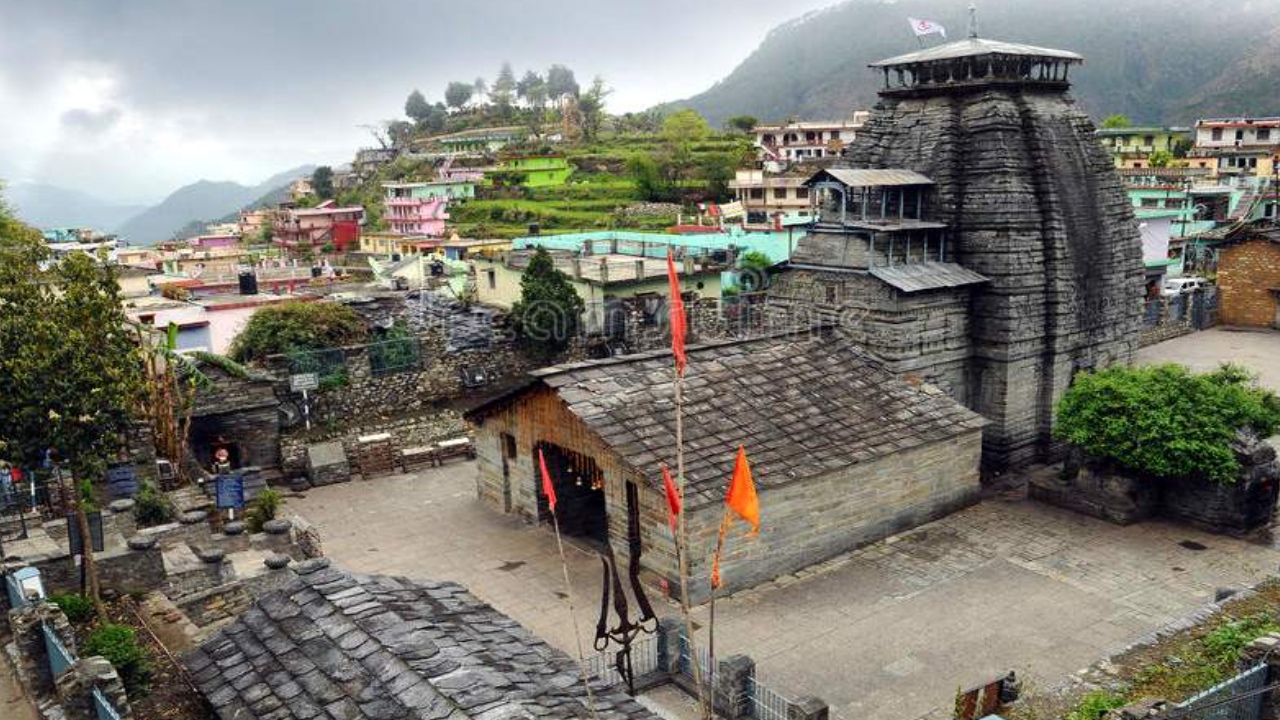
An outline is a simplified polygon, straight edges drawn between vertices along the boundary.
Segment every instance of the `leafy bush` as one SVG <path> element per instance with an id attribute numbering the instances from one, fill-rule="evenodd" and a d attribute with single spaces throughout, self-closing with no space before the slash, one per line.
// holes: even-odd
<path id="1" fill-rule="evenodd" d="M 280 507 L 285 503 L 282 494 L 278 491 L 271 489 L 266 489 L 259 492 L 251 503 L 245 517 L 246 524 L 250 532 L 256 533 L 261 532 L 265 523 L 276 518 Z"/>
<path id="2" fill-rule="evenodd" d="M 1108 713 L 1125 705 L 1125 701 L 1123 697 L 1115 693 L 1105 690 L 1096 690 L 1085 695 L 1076 709 L 1066 716 L 1066 720 L 1101 720 Z"/>
<path id="3" fill-rule="evenodd" d="M 119 674 L 127 692 L 132 697 L 140 697 L 149 691 L 151 675 L 151 667 L 146 650 L 138 643 L 135 629 L 126 626 L 113 624 L 104 624 L 91 633 L 82 650 L 83 656 L 101 656 L 110 662 Z"/>
<path id="4" fill-rule="evenodd" d="M 135 502 L 134 513 L 137 524 L 142 527 L 147 527 L 167 523 L 173 518 L 174 508 L 166 495 L 158 489 L 154 482 L 143 481 L 138 489 L 133 498 Z"/>
<path id="5" fill-rule="evenodd" d="M 95 614 L 95 609 L 93 603 L 89 598 L 76 594 L 57 594 L 50 596 L 49 601 L 58 606 L 70 621 L 77 624 L 85 622 L 93 618 Z"/>
<path id="6" fill-rule="evenodd" d="M 1117 367 L 1078 376 L 1058 405 L 1055 435 L 1098 458 L 1109 459 L 1124 467 L 1146 475 L 1165 478 L 1187 478 L 1202 477 L 1223 484 L 1233 483 L 1240 466 L 1230 446 L 1238 429 L 1248 428 L 1266 438 L 1280 429 L 1280 403 L 1274 393 L 1257 388 L 1250 373 L 1237 366 L 1227 365 L 1210 374 L 1194 374 L 1179 365 L 1163 365 L 1150 367 Z"/>
<path id="7" fill-rule="evenodd" d="M 236 361 L 260 360 L 272 355 L 298 351 L 313 350 L 349 345 L 363 341 L 366 336 L 366 325 L 355 311 L 344 305 L 328 302 L 308 302 L 296 301 L 265 307 L 254 313 L 245 327 L 232 343 L 230 355 Z"/>

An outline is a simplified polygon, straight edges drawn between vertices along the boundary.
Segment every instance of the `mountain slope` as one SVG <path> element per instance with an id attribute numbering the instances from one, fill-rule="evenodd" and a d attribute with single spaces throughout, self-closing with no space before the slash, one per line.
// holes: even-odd
<path id="1" fill-rule="evenodd" d="M 18 217 L 28 224 L 42 228 L 67 227 L 86 227 L 103 230 L 114 227 L 126 219 L 144 210 L 144 205 L 118 205 L 80 191 L 41 183 L 18 183 L 4 189 L 5 199 L 11 204 Z"/>
<path id="2" fill-rule="evenodd" d="M 235 182 L 202 180 L 183 187 L 168 196 L 160 203 L 136 215 L 117 227 L 116 231 L 122 238 L 135 245 L 151 245 L 169 239 L 179 233 L 193 221 L 206 221 L 231 215 L 269 194 L 277 192 L 296 178 L 309 174 L 314 168 L 310 166 L 304 166 L 275 175 L 256 185 L 246 186 Z"/>
<path id="3" fill-rule="evenodd" d="M 1086 65 L 1073 71 L 1073 94 L 1095 118 L 1120 112 L 1140 123 L 1187 124 L 1202 116 L 1237 113 L 1280 114 L 1280 3 L 1266 0 L 1224 0 L 1189 13 L 1165 0 L 984 0 L 978 14 L 980 36 L 1076 51 L 1085 56 Z M 956 0 L 852 0 L 780 25 L 731 74 L 706 91 L 671 106 L 694 108 L 716 124 L 736 114 L 749 114 L 770 121 L 793 115 L 815 118 L 848 116 L 853 109 L 873 106 L 879 78 L 866 67 L 871 62 L 918 48 L 905 18 L 929 18 L 946 26 L 952 41 L 966 36 L 967 12 Z M 925 41 L 931 46 L 943 42 L 934 35 Z"/>

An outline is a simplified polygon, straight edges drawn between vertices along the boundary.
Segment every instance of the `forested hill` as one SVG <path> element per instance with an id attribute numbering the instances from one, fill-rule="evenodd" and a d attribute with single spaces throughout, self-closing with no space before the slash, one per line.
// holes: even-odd
<path id="1" fill-rule="evenodd" d="M 1137 123 L 1187 124 L 1200 117 L 1228 114 L 1280 115 L 1280 3 L 1276 0 L 1222 0 L 1209 4 L 1182 3 L 1175 0 L 983 0 L 977 4 L 980 36 L 1076 51 L 1086 57 L 1085 66 L 1073 71 L 1073 94 L 1095 118 L 1121 112 Z M 967 32 L 967 3 L 960 0 L 852 0 L 778 26 L 729 76 L 699 95 L 670 105 L 696 109 L 714 124 L 741 113 L 770 121 L 793 115 L 814 118 L 844 117 L 854 108 L 869 108 L 876 100 L 877 78 L 867 67 L 868 63 L 918 48 L 906 18 L 928 18 L 946 26 L 949 40 L 963 39 Z M 932 35 L 925 42 L 931 45 L 944 42 Z"/>

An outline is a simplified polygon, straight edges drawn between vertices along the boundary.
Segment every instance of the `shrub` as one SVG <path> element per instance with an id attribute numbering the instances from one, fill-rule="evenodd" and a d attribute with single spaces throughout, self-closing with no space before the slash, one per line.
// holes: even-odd
<path id="1" fill-rule="evenodd" d="M 1108 690 L 1096 690 L 1085 695 L 1076 709 L 1066 716 L 1066 720 L 1100 720 L 1111 711 L 1124 706 L 1126 700 L 1121 696 Z"/>
<path id="2" fill-rule="evenodd" d="M 126 626 L 113 624 L 104 624 L 92 632 L 82 648 L 82 654 L 86 656 L 101 656 L 110 662 L 119 674 L 129 696 L 137 698 L 149 692 L 151 669 L 146 650 L 138 643 L 135 629 Z"/>
<path id="3" fill-rule="evenodd" d="M 1227 365 L 1212 373 L 1196 375 L 1176 364 L 1148 367 L 1114 367 L 1099 372 L 1080 374 L 1058 404 L 1055 435 L 1098 458 L 1108 459 L 1144 475 L 1163 478 L 1203 478 L 1226 484 L 1233 483 L 1240 466 L 1231 448 L 1237 430 L 1247 428 L 1266 438 L 1280 429 L 1280 402 L 1273 393 L 1257 388 L 1250 373 L 1236 366 Z"/>
<path id="4" fill-rule="evenodd" d="M 278 491 L 271 489 L 266 489 L 259 492 L 251 503 L 245 516 L 246 524 L 250 532 L 261 532 L 264 524 L 268 521 L 276 518 L 280 507 L 285 503 L 282 494 Z"/>
<path id="5" fill-rule="evenodd" d="M 49 601 L 57 605 L 72 623 L 80 624 L 94 618 L 95 610 L 93 603 L 89 598 L 76 594 L 56 594 L 49 597 Z"/>
<path id="6" fill-rule="evenodd" d="M 167 523 L 172 519 L 174 512 L 172 504 L 164 493 L 159 490 L 153 481 L 143 481 L 133 498 L 135 502 L 134 513 L 137 524 L 142 527 L 152 526 Z"/>
<path id="7" fill-rule="evenodd" d="M 265 307 L 254 313 L 245 327 L 232 343 L 230 355 L 236 361 L 260 360 L 272 355 L 298 351 L 315 350 L 354 344 L 364 340 L 367 332 L 365 324 L 354 310 L 344 305 L 328 302 L 308 302 L 296 301 Z"/>

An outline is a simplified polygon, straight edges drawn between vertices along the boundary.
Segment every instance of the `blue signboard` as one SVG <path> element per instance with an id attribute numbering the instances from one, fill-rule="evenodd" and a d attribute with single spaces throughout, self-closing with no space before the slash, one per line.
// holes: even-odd
<path id="1" fill-rule="evenodd" d="M 114 498 L 131 498 L 137 491 L 137 481 L 135 468 L 130 465 L 109 468 L 106 473 L 110 496 Z"/>
<path id="2" fill-rule="evenodd" d="M 240 474 L 225 474 L 216 476 L 216 504 L 219 509 L 241 509 L 245 506 L 244 493 L 244 477 Z"/>

